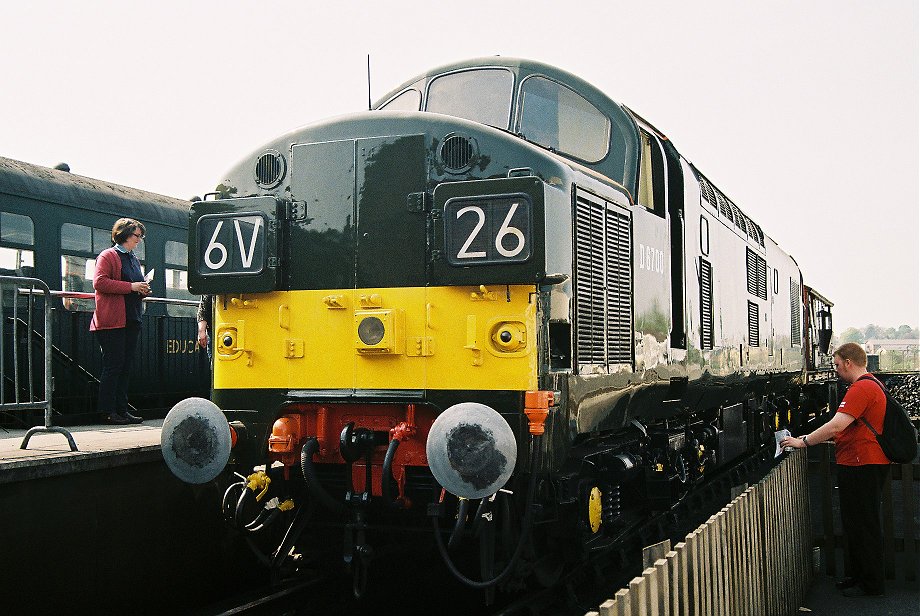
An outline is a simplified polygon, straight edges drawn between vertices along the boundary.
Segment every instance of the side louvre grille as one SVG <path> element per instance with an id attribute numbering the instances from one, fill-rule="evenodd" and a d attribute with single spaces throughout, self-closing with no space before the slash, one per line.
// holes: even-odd
<path id="1" fill-rule="evenodd" d="M 800 285 L 794 279 L 790 278 L 790 297 L 791 319 L 791 344 L 794 346 L 799 346 L 802 344 L 801 333 L 801 296 Z"/>
<path id="2" fill-rule="evenodd" d="M 629 214 L 609 206 L 606 211 L 606 246 L 607 309 L 606 313 L 607 337 L 607 363 L 628 363 L 632 362 L 631 341 L 631 300 L 632 294 L 630 264 L 631 232 Z"/>
<path id="3" fill-rule="evenodd" d="M 701 317 L 701 350 L 711 350 L 714 345 L 713 314 L 713 305 L 712 266 L 706 259 L 700 258 L 700 295 Z"/>
<path id="4" fill-rule="evenodd" d="M 629 212 L 578 189 L 576 193 L 575 216 L 575 235 L 576 347 L 578 363 L 582 365 L 604 365 L 610 363 L 630 363 L 632 359 L 632 340 L 631 231 Z"/>
<path id="5" fill-rule="evenodd" d="M 760 346 L 759 333 L 759 306 L 754 302 L 748 301 L 748 342 L 749 346 L 754 347 Z"/>
<path id="6" fill-rule="evenodd" d="M 766 261 L 749 248 L 747 248 L 747 288 L 749 293 L 766 300 L 767 298 Z"/>
<path id="7" fill-rule="evenodd" d="M 575 227 L 576 285 L 576 328 L 578 363 L 583 364 L 604 364 L 604 268 L 603 232 L 604 214 L 601 207 L 577 197 Z"/>

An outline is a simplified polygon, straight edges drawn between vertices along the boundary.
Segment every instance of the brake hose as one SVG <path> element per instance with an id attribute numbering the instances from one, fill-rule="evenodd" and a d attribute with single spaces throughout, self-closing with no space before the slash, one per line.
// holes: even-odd
<path id="1" fill-rule="evenodd" d="M 395 505 L 396 503 L 392 496 L 391 482 L 392 474 L 392 464 L 397 449 L 400 442 L 397 438 L 393 438 L 390 442 L 384 458 L 382 470 L 381 485 L 381 491 L 384 502 L 390 505 Z"/>
<path id="2" fill-rule="evenodd" d="M 513 572 L 522 553 L 533 523 L 533 502 L 535 494 L 536 478 L 538 468 L 540 436 L 534 435 L 531 441 L 532 452 L 531 457 L 531 474 L 525 503 L 525 513 L 521 528 L 521 534 L 515 550 L 505 568 L 500 574 L 490 580 L 476 581 L 466 577 L 453 563 L 442 538 L 437 516 L 433 516 L 432 520 L 437 547 L 440 554 L 447 567 L 458 580 L 468 586 L 479 589 L 489 588 L 501 582 Z"/>
<path id="3" fill-rule="evenodd" d="M 327 508 L 335 512 L 342 513 L 347 513 L 344 503 L 338 501 L 331 496 L 321 485 L 316 474 L 316 470 L 312 460 L 313 455 L 320 449 L 317 437 L 311 437 L 303 446 L 301 454 L 301 468 L 307 487 L 311 494 Z"/>
<path id="4" fill-rule="evenodd" d="M 459 502 L 457 520 L 448 542 L 448 549 L 455 547 L 466 526 L 466 520 L 469 508 L 469 499 L 464 498 L 460 498 Z"/>

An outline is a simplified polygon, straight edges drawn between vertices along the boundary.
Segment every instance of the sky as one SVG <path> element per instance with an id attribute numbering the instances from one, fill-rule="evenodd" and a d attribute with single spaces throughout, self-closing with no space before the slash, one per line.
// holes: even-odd
<path id="1" fill-rule="evenodd" d="M 577 74 L 647 119 L 800 264 L 806 282 L 833 301 L 836 332 L 850 326 L 920 324 L 920 142 L 918 138 L 920 62 L 918 0 L 604 1 L 557 2 L 504 0 L 358 2 L 348 1 L 161 1 L 148 3 L 30 0 L 0 7 L 0 156 L 48 166 L 67 161 L 74 173 L 186 199 L 209 191 L 238 160 L 278 135 L 321 119 L 368 108 L 367 53 L 371 60 L 371 94 L 374 99 L 431 67 L 476 56 L 499 55 L 540 60 Z"/>

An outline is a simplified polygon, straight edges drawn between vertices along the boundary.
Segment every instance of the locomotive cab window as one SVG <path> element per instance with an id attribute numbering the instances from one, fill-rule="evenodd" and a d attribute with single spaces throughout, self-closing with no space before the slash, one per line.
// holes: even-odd
<path id="1" fill-rule="evenodd" d="M 664 217 L 665 213 L 665 170 L 663 154 L 658 139 L 644 130 L 640 130 L 640 142 L 641 154 L 638 199 L 638 203 L 650 210 L 659 216 Z"/>
<path id="2" fill-rule="evenodd" d="M 31 219 L 27 216 L 5 212 L 0 212 L 0 274 L 4 275 L 32 277 L 34 272 L 34 225 Z"/>
<path id="3" fill-rule="evenodd" d="M 446 74 L 435 78 L 429 85 L 426 111 L 459 117 L 506 130 L 509 125 L 514 78 L 510 71 L 496 68 L 472 70 Z"/>
<path id="4" fill-rule="evenodd" d="M 172 241 L 165 241 L 165 261 L 166 265 L 165 272 L 166 298 L 186 300 L 195 300 L 199 299 L 188 291 L 188 246 L 184 243 Z M 196 307 L 188 306 L 166 304 L 167 315 L 182 317 L 192 317 L 196 315 Z"/>
<path id="5" fill-rule="evenodd" d="M 414 89 L 408 89 L 399 94 L 380 107 L 381 110 L 396 111 L 419 111 L 421 100 L 421 95 L 419 91 Z"/>
<path id="6" fill-rule="evenodd" d="M 597 163 L 606 156 L 609 147 L 611 126 L 610 119 L 583 97 L 567 87 L 543 77 L 533 76 L 524 81 L 521 90 L 521 110 L 518 131 L 528 140 L 553 150 L 590 163 Z"/>

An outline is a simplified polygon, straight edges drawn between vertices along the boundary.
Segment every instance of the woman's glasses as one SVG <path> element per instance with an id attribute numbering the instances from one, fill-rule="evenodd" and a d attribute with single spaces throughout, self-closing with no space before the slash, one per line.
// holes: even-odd
<path id="1" fill-rule="evenodd" d="M 145 235 L 138 233 L 134 233 L 133 236 L 141 240 L 145 239 Z"/>

